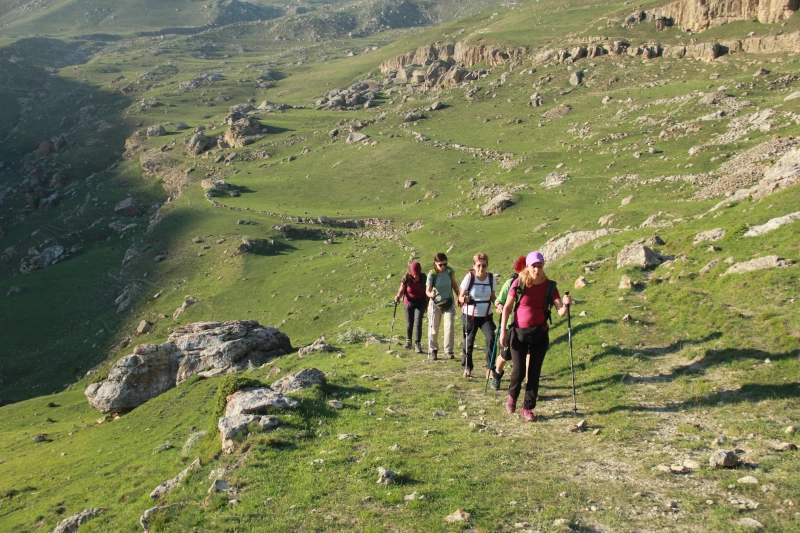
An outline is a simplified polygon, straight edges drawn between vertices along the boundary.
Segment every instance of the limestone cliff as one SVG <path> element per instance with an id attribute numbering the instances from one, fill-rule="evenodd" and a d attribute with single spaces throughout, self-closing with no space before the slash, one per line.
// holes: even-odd
<path id="1" fill-rule="evenodd" d="M 524 50 L 517 48 L 502 49 L 491 45 L 479 44 L 460 41 L 461 42 L 442 44 L 438 43 L 421 47 L 417 49 L 397 56 L 381 63 L 380 69 L 383 74 L 392 71 L 397 71 L 409 65 L 416 65 L 425 66 L 440 61 L 468 68 L 482 62 L 490 66 L 502 64 L 511 58 L 522 54 Z"/>
<path id="2" fill-rule="evenodd" d="M 756 19 L 763 23 L 776 23 L 786 19 L 800 7 L 800 0 L 678 0 L 654 11 L 662 16 L 673 20 L 673 23 L 684 29 L 690 29 L 694 31 L 700 31 L 732 21 Z"/>

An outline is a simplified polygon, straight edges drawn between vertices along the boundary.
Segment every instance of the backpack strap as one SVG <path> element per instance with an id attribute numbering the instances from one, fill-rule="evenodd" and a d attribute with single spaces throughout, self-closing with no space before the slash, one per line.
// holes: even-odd
<path id="1" fill-rule="evenodd" d="M 475 273 L 475 269 L 471 269 L 467 271 L 467 272 L 470 277 L 470 280 L 468 286 L 465 293 L 469 294 L 474 284 L 476 276 Z"/>
<path id="2" fill-rule="evenodd" d="M 546 289 L 545 294 L 544 308 L 546 321 L 552 325 L 552 319 L 551 315 L 552 313 L 553 299 L 552 297 L 555 291 L 556 287 L 556 282 L 552 280 L 548 280 L 548 284 Z"/>

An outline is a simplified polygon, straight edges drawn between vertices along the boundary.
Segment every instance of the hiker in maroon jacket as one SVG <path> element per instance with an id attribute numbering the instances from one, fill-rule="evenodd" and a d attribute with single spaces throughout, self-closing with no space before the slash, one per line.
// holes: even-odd
<path id="1" fill-rule="evenodd" d="M 504 347 L 510 347 L 513 366 L 506 409 L 509 414 L 515 413 L 517 399 L 520 393 L 523 374 L 527 374 L 526 378 L 525 393 L 521 414 L 526 421 L 533 422 L 537 419 L 533 411 L 536 405 L 541 370 L 545 355 L 549 346 L 548 323 L 551 305 L 555 306 L 560 316 L 567 314 L 567 306 L 572 303 L 571 297 L 566 294 L 562 302 L 554 281 L 548 280 L 544 270 L 544 257 L 539 251 L 533 251 L 526 258 L 526 267 L 512 284 L 504 307 L 501 323 L 500 343 Z M 506 327 L 508 320 L 512 320 L 513 327 L 510 333 Z M 526 369 L 526 357 L 530 353 L 530 362 Z M 513 310 L 514 317 L 510 318 Z"/>
<path id="2" fill-rule="evenodd" d="M 398 303 L 402 297 L 404 305 L 406 318 L 406 341 L 405 348 L 410 349 L 412 345 L 412 333 L 414 333 L 414 351 L 422 354 L 421 343 L 422 321 L 428 301 L 426 293 L 426 277 L 419 262 L 411 262 L 408 272 L 401 281 L 401 285 L 394 301 Z"/>

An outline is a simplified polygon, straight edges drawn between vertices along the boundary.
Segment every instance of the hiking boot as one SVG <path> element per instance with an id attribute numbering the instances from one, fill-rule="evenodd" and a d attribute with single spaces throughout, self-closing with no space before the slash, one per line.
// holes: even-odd
<path id="1" fill-rule="evenodd" d="M 418 353 L 423 353 L 422 350 L 420 343 L 416 343 L 414 346 L 414 352 L 420 354 Z"/>
<path id="2" fill-rule="evenodd" d="M 498 373 L 493 370 L 492 369 L 491 388 L 494 390 L 499 390 L 500 388 L 502 376 L 504 375 L 504 371 L 503 373 Z"/>
<path id="3" fill-rule="evenodd" d="M 434 361 L 438 360 L 438 353 L 436 350 L 432 350 L 430 355 L 429 360 Z"/>
<path id="4" fill-rule="evenodd" d="M 412 343 L 410 339 L 407 339 L 407 340 L 404 346 L 405 349 L 409 349 L 412 347 Z"/>
<path id="5" fill-rule="evenodd" d="M 446 358 L 449 359 L 455 359 L 454 353 L 448 353 L 447 355 L 446 353 Z"/>
<path id="6" fill-rule="evenodd" d="M 506 404 L 506 409 L 508 414 L 514 414 L 516 410 L 516 399 L 510 396 L 509 395 Z"/>
<path id="7" fill-rule="evenodd" d="M 521 416 L 528 422 L 535 422 L 537 419 L 536 415 L 533 412 L 533 410 L 522 408 L 520 412 Z"/>

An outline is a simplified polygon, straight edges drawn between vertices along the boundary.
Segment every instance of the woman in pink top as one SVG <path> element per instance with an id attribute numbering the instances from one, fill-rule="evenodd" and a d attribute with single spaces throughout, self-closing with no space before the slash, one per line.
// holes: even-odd
<path id="1" fill-rule="evenodd" d="M 549 346 L 548 325 L 550 306 L 554 304 L 560 316 L 567 314 L 567 306 L 573 302 L 568 294 L 562 301 L 554 282 L 549 281 L 544 271 L 544 257 L 539 251 L 528 253 L 526 260 L 526 267 L 512 284 L 502 313 L 500 343 L 505 348 L 510 348 L 513 365 L 506 408 L 509 414 L 515 413 L 517 399 L 520 393 L 523 376 L 526 372 L 525 395 L 521 414 L 526 421 L 532 422 L 536 420 L 533 410 L 536 405 L 541 370 L 545 355 Z M 513 326 L 509 333 L 506 325 L 513 310 Z M 530 364 L 526 366 L 526 358 L 530 353 Z M 522 291 L 519 298 L 516 291 Z M 548 291 L 548 284 L 553 287 Z"/>

